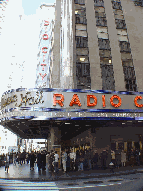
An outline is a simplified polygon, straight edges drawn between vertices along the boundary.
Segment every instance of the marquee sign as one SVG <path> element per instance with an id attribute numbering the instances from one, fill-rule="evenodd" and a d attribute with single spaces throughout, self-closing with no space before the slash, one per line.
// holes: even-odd
<path id="1" fill-rule="evenodd" d="M 3 120 L 28 119 L 39 120 L 68 120 L 85 119 L 89 120 L 93 119 L 98 120 L 110 120 L 114 119 L 137 120 L 143 120 L 143 92 L 115 92 L 109 91 L 87 90 L 71 90 L 63 89 L 65 90 L 44 88 L 42 89 L 32 89 L 28 90 L 26 89 L 12 90 L 11 92 L 4 94 L 1 99 L 1 112 L 0 119 Z"/>

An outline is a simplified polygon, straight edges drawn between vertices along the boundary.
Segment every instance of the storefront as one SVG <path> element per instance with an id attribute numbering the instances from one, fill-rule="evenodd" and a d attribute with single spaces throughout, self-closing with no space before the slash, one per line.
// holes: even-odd
<path id="1" fill-rule="evenodd" d="M 44 89 L 21 89 L 13 90 L 4 94 L 3 95 L 1 101 L 1 124 L 16 133 L 23 138 L 47 138 L 48 142 L 48 150 L 50 150 L 56 145 L 61 145 L 61 149 L 67 148 L 82 149 L 90 148 L 94 150 L 95 148 L 100 153 L 104 148 L 111 152 L 111 149 L 124 149 L 127 153 L 130 148 L 138 148 L 142 150 L 143 133 L 142 132 L 143 108 L 142 100 L 143 92 L 119 92 L 105 91 L 65 89 Z"/>

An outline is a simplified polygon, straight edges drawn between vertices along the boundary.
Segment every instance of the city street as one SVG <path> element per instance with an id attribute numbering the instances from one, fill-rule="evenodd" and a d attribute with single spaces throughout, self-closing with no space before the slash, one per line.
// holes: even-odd
<path id="1" fill-rule="evenodd" d="M 143 170 L 142 166 L 131 168 L 133 167 L 127 167 L 118 169 L 114 169 L 114 173 L 110 173 L 109 169 L 105 170 L 96 170 L 80 172 L 70 172 L 66 175 L 61 171 L 59 171 L 58 175 L 49 173 L 47 169 L 39 174 L 36 164 L 34 168 L 34 171 L 30 171 L 30 165 L 28 164 L 18 165 L 20 164 L 15 165 L 11 164 L 9 169 L 9 173 L 6 173 L 4 166 L 0 168 L 0 185 L 2 190 L 99 190 L 122 190 L 141 191 L 143 184 L 143 175 L 142 177 Z"/>
<path id="2" fill-rule="evenodd" d="M 70 190 L 89 190 L 104 191 L 108 191 L 112 190 L 112 191 L 116 190 L 123 191 L 129 191 L 127 190 L 134 191 L 142 191 L 143 189 L 143 178 L 142 173 L 138 173 L 136 174 L 122 175 L 115 177 L 99 178 L 85 179 L 81 179 L 73 181 L 74 180 L 68 180 L 48 182 L 35 182 L 16 180 L 6 180 L 2 179 L 1 178 L 0 183 L 2 190 Z"/>

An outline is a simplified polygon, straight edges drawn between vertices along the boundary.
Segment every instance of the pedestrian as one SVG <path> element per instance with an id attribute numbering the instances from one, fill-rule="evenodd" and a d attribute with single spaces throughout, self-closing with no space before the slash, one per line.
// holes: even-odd
<path id="1" fill-rule="evenodd" d="M 43 150 L 42 155 L 42 169 L 43 171 L 46 170 L 46 154 Z"/>
<path id="2" fill-rule="evenodd" d="M 56 173 L 60 170 L 58 170 L 58 166 L 59 154 L 58 156 L 57 151 L 55 151 L 55 155 L 54 156 L 55 160 L 54 163 L 55 171 Z"/>
<path id="3" fill-rule="evenodd" d="M 101 166 L 104 171 L 106 168 L 107 154 L 106 150 L 103 150 L 101 154 Z"/>
<path id="4" fill-rule="evenodd" d="M 65 172 L 69 172 L 70 170 L 70 154 L 71 153 L 67 152 L 67 158 L 66 165 L 66 169 L 67 171 Z"/>
<path id="5" fill-rule="evenodd" d="M 4 159 L 5 165 L 5 173 L 7 171 L 8 174 L 9 170 L 9 157 L 7 153 Z"/>
<path id="6" fill-rule="evenodd" d="M 111 150 L 111 162 L 114 164 L 114 168 L 116 166 L 115 153 L 115 151 L 113 150 Z"/>
<path id="7" fill-rule="evenodd" d="M 81 149 L 80 154 L 80 159 L 79 160 L 80 162 L 78 171 L 83 171 L 83 167 L 84 159 L 84 154 Z"/>
<path id="8" fill-rule="evenodd" d="M 121 164 L 121 152 L 119 148 L 117 151 L 116 149 L 115 155 L 116 161 L 116 165 L 117 169 L 119 169 Z"/>
<path id="9" fill-rule="evenodd" d="M 53 172 L 54 170 L 53 166 L 54 158 L 54 153 L 52 149 L 51 151 L 49 161 L 50 168 L 49 172 Z"/>
<path id="10" fill-rule="evenodd" d="M 62 153 L 62 161 L 64 173 L 66 173 L 66 166 L 67 158 L 67 154 L 64 150 Z"/>
<path id="11" fill-rule="evenodd" d="M 13 153 L 13 164 L 16 165 L 16 153 Z"/>
<path id="12" fill-rule="evenodd" d="M 49 171 L 50 169 L 50 162 L 49 164 L 50 160 L 50 152 L 48 152 L 46 156 L 46 161 L 48 169 Z"/>
<path id="13" fill-rule="evenodd" d="M 76 155 L 73 149 L 72 149 L 70 153 L 70 170 L 73 171 L 74 170 L 75 162 Z"/>
<path id="14" fill-rule="evenodd" d="M 92 163 L 91 165 L 92 161 L 92 153 L 90 148 L 88 151 L 88 167 L 90 171 L 92 168 Z"/>
<path id="15" fill-rule="evenodd" d="M 75 167 L 75 171 L 78 171 L 78 168 L 80 163 L 79 159 L 80 161 L 80 154 L 78 149 L 76 152 L 76 154 Z"/>
<path id="16" fill-rule="evenodd" d="M 122 167 L 125 166 L 126 160 L 126 152 L 125 154 L 124 150 L 122 150 L 121 155 L 121 159 Z"/>
<path id="17" fill-rule="evenodd" d="M 34 170 L 34 168 L 35 156 L 33 152 L 34 151 L 31 151 L 30 158 L 30 170 Z"/>
<path id="18" fill-rule="evenodd" d="M 140 157 L 139 153 L 140 153 L 139 149 L 136 149 L 135 153 L 136 165 L 139 166 L 140 166 L 140 158 L 139 155 Z"/>
<path id="19" fill-rule="evenodd" d="M 134 151 L 135 150 L 131 149 L 130 158 L 130 166 L 133 167 L 135 162 L 135 158 Z"/>
<path id="20" fill-rule="evenodd" d="M 42 155 L 40 151 L 38 151 L 37 158 L 37 162 L 38 172 L 41 170 L 42 166 Z"/>
<path id="21" fill-rule="evenodd" d="M 98 160 L 98 155 L 97 150 L 94 150 L 94 153 L 92 161 L 93 169 L 98 169 L 98 164 L 97 166 Z"/>
<path id="22" fill-rule="evenodd" d="M 19 151 L 18 156 L 18 164 L 20 164 L 21 157 L 21 153 Z"/>

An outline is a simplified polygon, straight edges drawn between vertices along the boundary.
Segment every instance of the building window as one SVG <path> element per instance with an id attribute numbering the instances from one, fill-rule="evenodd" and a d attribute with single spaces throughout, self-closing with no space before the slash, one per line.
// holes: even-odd
<path id="1" fill-rule="evenodd" d="M 94 6 L 103 7 L 104 7 L 104 3 L 103 0 L 94 0 Z"/>
<path id="2" fill-rule="evenodd" d="M 126 25 L 125 20 L 117 19 L 115 19 L 116 27 L 116 29 L 126 29 Z"/>
<path id="3" fill-rule="evenodd" d="M 78 24 L 85 24 L 86 26 L 87 22 L 86 16 L 76 15 L 75 16 L 75 23 Z"/>
<path id="4" fill-rule="evenodd" d="M 79 48 L 87 48 L 88 46 L 88 38 L 86 37 L 76 37 L 76 47 Z"/>
<path id="5" fill-rule="evenodd" d="M 105 49 L 110 50 L 111 48 L 110 49 L 110 44 L 109 39 L 98 39 L 98 43 L 99 47 L 100 50 Z"/>
<path id="6" fill-rule="evenodd" d="M 75 0 L 75 2 L 74 0 L 75 4 L 85 4 L 85 0 Z"/>
<path id="7" fill-rule="evenodd" d="M 106 18 L 102 17 L 96 17 L 96 26 L 100 26 L 105 27 L 107 26 L 107 22 Z"/>
<path id="8" fill-rule="evenodd" d="M 123 10 L 122 9 L 121 2 L 115 1 L 112 0 L 113 9 Z"/>
<path id="9" fill-rule="evenodd" d="M 120 52 L 131 52 L 130 45 L 130 43 L 125 41 L 121 41 L 119 42 L 120 48 Z"/>

